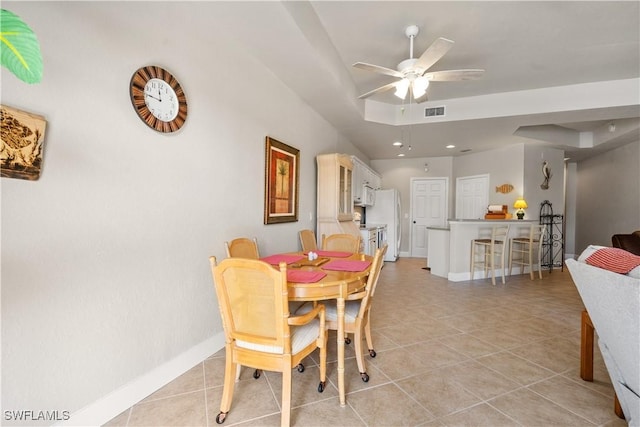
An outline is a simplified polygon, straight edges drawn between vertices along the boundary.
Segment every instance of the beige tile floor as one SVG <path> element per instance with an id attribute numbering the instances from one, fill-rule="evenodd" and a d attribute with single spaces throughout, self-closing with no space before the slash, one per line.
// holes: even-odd
<path id="1" fill-rule="evenodd" d="M 346 346 L 346 371 L 347 405 L 340 408 L 337 390 L 335 334 L 331 333 L 328 354 L 328 385 L 324 393 L 317 393 L 318 371 L 316 352 L 305 361 L 304 373 L 293 372 L 291 424 L 295 426 L 586 426 L 596 425 L 619 426 L 627 425 L 613 413 L 613 390 L 601 356 L 596 348 L 594 382 L 585 382 L 579 378 L 580 317 L 583 305 L 567 271 L 544 272 L 543 280 L 530 281 L 528 274 L 508 277 L 506 285 L 493 286 L 489 280 L 452 282 L 433 276 L 424 269 L 424 259 L 401 258 L 397 263 L 385 263 L 373 304 L 372 321 L 376 358 L 366 357 L 370 382 L 364 383 L 358 374 L 352 344 Z M 221 397 L 224 372 L 224 350 L 221 350 L 109 422 L 107 426 L 215 426 Z M 254 381 L 251 369 L 244 369 L 235 390 L 232 409 L 223 425 L 278 426 L 280 421 L 281 374 L 267 372 Z"/>

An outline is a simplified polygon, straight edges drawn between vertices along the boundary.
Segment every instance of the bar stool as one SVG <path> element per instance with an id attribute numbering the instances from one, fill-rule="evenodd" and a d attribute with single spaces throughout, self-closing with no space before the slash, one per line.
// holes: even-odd
<path id="1" fill-rule="evenodd" d="M 546 229 L 546 225 L 531 224 L 529 231 L 528 236 L 515 237 L 510 239 L 509 266 L 509 275 L 511 275 L 513 264 L 520 265 L 523 273 L 526 266 L 530 268 L 530 278 L 534 281 L 534 265 L 538 266 L 539 279 L 542 279 L 541 256 L 542 244 Z M 537 251 L 536 263 L 534 263 L 534 255 Z"/>
<path id="2" fill-rule="evenodd" d="M 503 285 L 505 282 L 505 249 L 507 236 L 509 231 L 510 225 L 500 225 L 492 227 L 491 238 L 472 239 L 471 252 L 471 278 L 473 281 L 475 267 L 482 267 L 485 272 L 485 278 L 488 278 L 488 271 L 491 271 L 492 284 L 495 285 L 495 258 L 499 256 L 500 262 L 500 266 Z M 478 255 L 482 255 L 481 261 L 477 259 Z"/>

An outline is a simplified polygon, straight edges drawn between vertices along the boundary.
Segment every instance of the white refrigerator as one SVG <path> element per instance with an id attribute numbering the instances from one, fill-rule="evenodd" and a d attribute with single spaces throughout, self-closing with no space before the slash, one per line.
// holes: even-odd
<path id="1" fill-rule="evenodd" d="M 388 248 L 385 257 L 385 261 L 395 261 L 399 258 L 401 238 L 401 204 L 399 191 L 395 189 L 385 189 L 381 190 L 377 190 L 375 196 L 375 205 L 366 208 L 366 222 L 369 224 L 373 223 L 378 224 L 387 224 L 387 239 Z"/>

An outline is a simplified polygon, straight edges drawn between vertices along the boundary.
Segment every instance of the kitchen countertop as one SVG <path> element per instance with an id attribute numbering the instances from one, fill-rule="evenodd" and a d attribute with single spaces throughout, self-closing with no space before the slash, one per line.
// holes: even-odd
<path id="1" fill-rule="evenodd" d="M 373 230 L 377 229 L 381 227 L 385 227 L 388 225 L 386 224 L 361 224 L 360 226 L 360 230 Z"/>

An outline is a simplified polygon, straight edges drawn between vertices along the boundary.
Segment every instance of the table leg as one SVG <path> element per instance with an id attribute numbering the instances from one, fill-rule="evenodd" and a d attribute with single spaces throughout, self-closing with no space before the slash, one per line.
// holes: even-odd
<path id="1" fill-rule="evenodd" d="M 341 406 L 346 406 L 344 374 L 345 368 L 344 369 L 345 335 L 345 321 L 344 314 L 345 308 L 345 299 L 341 297 L 337 299 L 337 305 L 336 303 L 338 324 L 337 335 L 337 348 L 338 366 L 337 370 L 338 376 L 339 400 Z"/>

